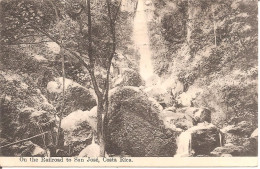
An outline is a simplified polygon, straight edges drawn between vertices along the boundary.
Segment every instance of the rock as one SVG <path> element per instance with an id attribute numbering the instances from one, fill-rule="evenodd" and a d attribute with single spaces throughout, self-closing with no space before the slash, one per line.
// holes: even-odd
<path id="1" fill-rule="evenodd" d="M 240 135 L 236 135 L 231 133 L 224 133 L 225 141 L 226 144 L 230 144 L 229 143 L 237 145 L 243 145 L 243 144 L 245 141 L 246 137 L 241 137 Z"/>
<path id="2" fill-rule="evenodd" d="M 197 125 L 199 123 L 206 122 L 211 123 L 211 112 L 210 110 L 206 108 L 201 108 L 189 107 L 187 108 L 181 108 L 177 110 L 177 113 L 182 113 L 187 115 L 191 117 L 192 119 L 193 125 Z"/>
<path id="3" fill-rule="evenodd" d="M 229 154 L 232 154 L 234 156 L 257 156 L 258 152 L 257 153 L 258 142 L 257 138 L 258 132 L 257 134 L 257 129 L 254 130 L 254 127 L 249 123 L 245 121 L 243 121 L 235 125 L 231 125 L 227 126 L 221 130 L 224 134 L 225 139 L 225 143 L 228 145 L 233 145 L 231 146 L 224 146 L 226 152 L 228 148 L 228 151 L 232 151 L 232 153 Z M 233 153 L 233 150 L 234 148 L 235 152 Z M 237 150 L 239 147 L 239 151 Z"/>
<path id="4" fill-rule="evenodd" d="M 62 119 L 61 127 L 65 130 L 73 130 L 77 129 L 78 125 L 85 121 L 87 122 L 94 131 L 96 131 L 97 119 L 97 114 L 96 107 L 95 107 L 90 111 L 84 111 L 78 110 L 74 112 L 73 112 L 67 116 Z"/>
<path id="5" fill-rule="evenodd" d="M 231 144 L 226 144 L 226 145 L 222 147 L 218 147 L 213 150 L 210 154 L 212 155 L 210 156 L 220 157 L 224 155 L 225 154 L 229 154 L 233 156 L 239 156 L 243 155 L 243 148 L 242 146 L 238 146 Z"/>
<path id="6" fill-rule="evenodd" d="M 149 101 L 148 96 L 137 87 L 119 87 L 111 90 L 110 95 L 110 104 L 108 117 L 106 118 L 105 127 L 107 150 L 108 154 L 114 154 L 119 155 L 123 151 L 127 154 L 131 156 L 137 157 L 148 156 L 148 157 L 155 156 L 171 156 L 175 153 L 176 147 L 175 142 L 175 138 L 173 134 L 166 134 L 165 129 L 158 127 L 162 125 L 158 117 L 160 111 L 153 102 Z"/>
<path id="7" fill-rule="evenodd" d="M 197 125 L 199 123 L 206 122 L 211 123 L 211 111 L 205 108 L 201 109 L 197 109 L 199 110 L 195 112 L 193 116 L 194 121 L 194 125 Z"/>
<path id="8" fill-rule="evenodd" d="M 168 107 L 163 110 L 167 111 L 176 112 L 176 107 L 172 106 L 173 107 Z"/>
<path id="9" fill-rule="evenodd" d="M 246 141 L 251 135 L 254 130 L 254 127 L 251 123 L 244 121 L 241 122 L 235 125 L 229 125 L 225 127 L 221 130 L 224 133 L 225 137 L 225 142 L 227 143 L 231 143 L 235 145 L 243 146 L 243 145 Z"/>
<path id="10" fill-rule="evenodd" d="M 152 3 L 150 0 L 146 0 L 145 3 L 145 5 L 149 6 L 153 4 Z"/>
<path id="11" fill-rule="evenodd" d="M 206 122 L 204 123 L 199 123 L 198 125 L 186 130 L 190 132 L 192 137 L 191 146 L 194 151 L 195 155 L 194 153 L 195 156 L 200 155 L 209 155 L 215 148 L 220 146 L 223 143 L 220 143 L 220 135 L 220 131 L 217 127 L 212 124 Z"/>
<path id="12" fill-rule="evenodd" d="M 151 107 L 152 111 L 152 112 L 156 112 L 159 111 L 159 112 L 163 111 L 163 107 L 160 105 L 162 104 L 160 104 L 154 99 L 149 97 L 148 99 L 149 103 L 150 101 L 153 106 Z"/>
<path id="13" fill-rule="evenodd" d="M 246 138 L 242 144 L 243 145 L 235 145 L 231 143 L 226 144 L 222 147 L 218 147 L 211 152 L 212 157 L 213 156 L 217 156 L 218 157 L 223 155 L 224 154 L 231 154 L 233 156 L 257 156 L 258 154 L 258 143 L 257 139 L 251 138 Z"/>
<path id="14" fill-rule="evenodd" d="M 100 155 L 100 147 L 99 145 L 95 143 L 94 138 L 93 136 L 92 139 L 92 143 L 84 148 L 79 154 L 78 156 L 81 157 L 99 157 Z"/>
<path id="15" fill-rule="evenodd" d="M 200 88 L 195 86 L 190 86 L 188 90 L 188 91 L 182 93 L 177 97 L 176 98 L 177 105 L 180 107 L 192 107 L 196 104 L 193 103 L 196 103 L 196 98 L 204 91 Z M 196 105 L 198 105 L 197 103 Z"/>
<path id="16" fill-rule="evenodd" d="M 175 98 L 181 94 L 182 92 L 183 94 L 184 88 L 183 84 L 179 81 L 175 81 L 177 82 L 172 86 L 172 91 L 171 89 L 172 94 L 174 97 Z"/>
<path id="17" fill-rule="evenodd" d="M 183 130 L 186 130 L 199 123 L 206 122 L 210 123 L 211 121 L 211 113 L 208 109 L 204 108 L 185 108 L 177 109 L 173 107 L 171 107 L 162 111 L 159 115 L 160 118 L 164 123 L 166 127 L 167 128 L 171 128 L 169 129 L 175 130 L 175 128 L 179 128 Z"/>
<path id="18" fill-rule="evenodd" d="M 191 117 L 183 113 L 176 113 L 175 111 L 171 111 L 171 109 L 166 109 L 162 111 L 163 112 L 159 114 L 160 119 L 163 121 L 166 128 L 171 128 L 169 129 L 175 130 L 175 128 L 179 128 L 183 130 L 187 130 L 187 129 L 192 127 L 193 126 L 192 119 Z"/>
<path id="19" fill-rule="evenodd" d="M 192 107 L 193 106 L 192 102 L 193 98 L 186 93 L 184 93 L 180 94 L 176 99 L 177 103 L 180 107 Z"/>
<path id="20" fill-rule="evenodd" d="M 46 151 L 44 149 L 30 141 L 28 141 L 15 145 L 11 146 L 8 148 L 9 154 L 4 155 L 6 156 L 14 156 L 31 157 L 42 157 L 46 156 Z M 6 151 L 5 147 L 4 149 L 3 147 L 3 151 Z"/>
<path id="21" fill-rule="evenodd" d="M 246 139 L 246 140 L 243 144 L 244 150 L 244 154 L 242 155 L 247 156 L 258 156 L 258 141 L 257 137 L 253 137 L 255 138 L 250 138 Z"/>
<path id="22" fill-rule="evenodd" d="M 64 131 L 64 143 L 70 153 L 70 155 L 74 156 L 79 154 L 79 152 L 81 152 L 83 148 L 87 147 L 91 142 L 91 138 L 90 138 L 92 131 L 96 131 L 97 123 L 97 114 L 96 107 L 95 107 L 89 111 L 82 111 L 80 110 L 73 112 L 67 116 L 63 118 L 61 125 Z"/>
<path id="23" fill-rule="evenodd" d="M 69 154 L 65 151 L 61 149 L 57 149 L 56 152 L 56 157 L 69 157 Z"/>
<path id="24" fill-rule="evenodd" d="M 253 132 L 250 137 L 253 138 L 257 138 L 258 136 L 258 128 L 256 128 Z"/>
<path id="25" fill-rule="evenodd" d="M 121 74 L 120 74 L 118 78 L 116 78 L 114 83 L 114 87 L 121 86 L 121 87 L 124 86 L 133 86 L 138 87 L 144 85 L 144 82 L 141 76 L 138 71 L 137 71 L 130 69 L 123 69 Z"/>
<path id="26" fill-rule="evenodd" d="M 32 152 L 31 151 L 31 156 L 34 157 L 44 157 L 46 155 L 46 151 L 37 145 L 35 145 L 35 146 Z M 23 154 L 22 156 L 24 156 Z"/>
<path id="27" fill-rule="evenodd" d="M 249 137 L 254 130 L 256 128 L 248 121 L 242 121 L 235 125 L 230 125 L 222 129 L 223 132 L 226 133 L 231 133 L 237 135 Z"/>
<path id="28" fill-rule="evenodd" d="M 232 157 L 232 155 L 230 154 L 223 154 L 219 157 Z"/>
<path id="29" fill-rule="evenodd" d="M 173 99 L 169 91 L 168 91 L 160 85 L 154 85 L 156 86 L 152 86 L 144 89 L 143 91 L 146 92 L 149 97 L 153 98 L 158 102 L 161 104 L 165 104 L 165 106 L 169 106 L 173 105 Z"/>
<path id="30" fill-rule="evenodd" d="M 69 79 L 65 79 L 65 106 L 63 115 L 65 116 L 77 110 L 80 110 L 84 111 L 89 110 L 95 106 L 96 106 L 96 101 L 95 96 L 92 90 L 85 88 L 79 84 Z M 58 112 L 59 112 L 62 106 L 62 77 L 58 78 L 56 78 L 55 81 L 48 82 L 47 89 L 49 93 L 48 97 L 56 108 Z"/>

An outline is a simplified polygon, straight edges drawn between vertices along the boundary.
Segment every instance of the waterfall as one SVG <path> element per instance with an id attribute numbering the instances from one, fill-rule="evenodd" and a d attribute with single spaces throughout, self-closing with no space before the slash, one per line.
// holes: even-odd
<path id="1" fill-rule="evenodd" d="M 191 153 L 191 133 L 188 131 L 184 131 L 186 132 L 182 132 L 178 138 L 177 147 L 178 147 L 177 150 L 176 155 L 173 157 L 188 157 Z"/>
<path id="2" fill-rule="evenodd" d="M 222 144 L 222 136 L 220 132 L 219 133 L 220 146 L 220 147 L 224 146 Z"/>
<path id="3" fill-rule="evenodd" d="M 151 59 L 151 54 L 149 38 L 149 34 L 147 25 L 147 21 L 146 12 L 145 14 L 146 7 L 144 4 L 143 0 L 139 0 L 138 5 L 137 3 L 137 8 L 134 20 L 133 35 L 133 39 L 135 46 L 139 52 L 140 56 L 140 74 L 144 80 L 146 80 L 150 78 L 153 74 L 153 67 Z"/>

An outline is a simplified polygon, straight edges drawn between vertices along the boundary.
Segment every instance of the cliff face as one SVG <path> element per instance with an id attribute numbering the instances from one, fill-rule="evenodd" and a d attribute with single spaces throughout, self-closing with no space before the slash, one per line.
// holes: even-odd
<path id="1" fill-rule="evenodd" d="M 248 1 L 238 0 L 225 2 L 221 0 L 215 1 L 210 1 L 178 0 L 174 1 L 167 0 L 153 1 L 155 8 L 153 11 L 153 19 L 149 23 L 154 62 L 154 66 L 158 75 L 163 79 L 182 82 L 184 92 L 179 95 L 179 101 L 182 98 L 190 98 L 194 107 L 208 107 L 212 112 L 212 119 L 215 124 L 221 127 L 227 124 L 235 124 L 243 120 L 247 120 L 256 125 L 257 123 L 257 23 L 257 1 Z"/>

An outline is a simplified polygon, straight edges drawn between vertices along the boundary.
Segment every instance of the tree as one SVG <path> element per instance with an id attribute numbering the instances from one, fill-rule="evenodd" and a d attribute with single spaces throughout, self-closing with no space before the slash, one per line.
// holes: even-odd
<path id="1" fill-rule="evenodd" d="M 113 59 L 116 54 L 117 37 L 116 30 L 116 25 L 120 11 L 121 1 L 116 1 L 106 0 L 105 2 L 101 1 L 80 0 L 74 1 L 70 0 L 62 1 L 52 1 L 52 0 L 36 2 L 35 0 L 23 0 L 21 1 L 15 0 L 13 1 L 2 1 L 1 4 L 2 10 L 1 15 L 3 19 L 1 28 L 2 40 L 2 45 L 11 45 L 39 43 L 44 43 L 49 41 L 57 43 L 61 49 L 61 53 L 63 60 L 62 64 L 63 70 L 63 77 L 65 76 L 64 63 L 64 57 L 68 58 L 68 56 L 76 57 L 81 65 L 85 67 L 90 76 L 94 91 L 97 97 L 97 132 L 98 138 L 101 148 L 100 156 L 104 156 L 105 150 L 105 144 L 103 136 L 103 117 L 105 117 L 108 111 L 108 103 L 110 69 Z M 104 83 L 98 82 L 96 71 L 103 69 L 105 73 Z M 62 110 L 59 115 L 62 119 Z M 60 130 L 58 133 L 58 138 L 59 136 Z"/>

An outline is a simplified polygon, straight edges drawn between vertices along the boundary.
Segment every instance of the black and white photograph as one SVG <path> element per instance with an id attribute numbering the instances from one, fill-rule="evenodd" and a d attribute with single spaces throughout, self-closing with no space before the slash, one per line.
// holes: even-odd
<path id="1" fill-rule="evenodd" d="M 257 0 L 0 0 L 0 157 L 19 157 L 20 161 L 25 157 L 34 157 L 43 162 L 52 162 L 71 157 L 82 161 L 101 162 L 134 162 L 132 157 L 170 157 L 174 159 L 191 159 L 195 157 L 207 158 L 258 157 L 258 4 Z"/>

